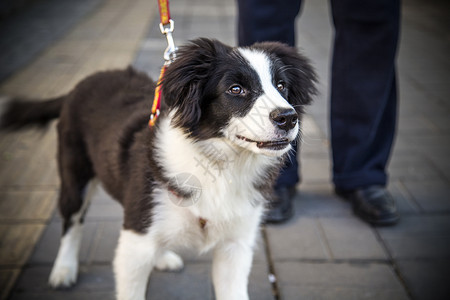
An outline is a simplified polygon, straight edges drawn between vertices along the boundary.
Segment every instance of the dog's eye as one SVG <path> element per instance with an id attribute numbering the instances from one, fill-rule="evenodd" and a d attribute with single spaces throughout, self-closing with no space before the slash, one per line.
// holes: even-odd
<path id="1" fill-rule="evenodd" d="M 234 85 L 229 88 L 228 93 L 234 95 L 241 95 L 245 93 L 244 89 L 239 85 Z"/>
<path id="2" fill-rule="evenodd" d="M 281 82 L 278 82 L 277 87 L 278 91 L 283 91 L 285 88 L 285 83 L 283 81 L 279 81 Z"/>

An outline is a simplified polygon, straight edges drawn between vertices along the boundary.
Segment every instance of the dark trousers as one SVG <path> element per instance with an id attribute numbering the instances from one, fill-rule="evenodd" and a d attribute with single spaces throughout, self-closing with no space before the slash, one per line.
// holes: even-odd
<path id="1" fill-rule="evenodd" d="M 332 67 L 330 117 L 333 164 L 333 180 L 336 187 L 342 189 L 353 189 L 373 185 L 386 185 L 387 181 L 386 167 L 391 151 L 395 132 L 397 115 L 397 98 L 395 61 L 399 33 L 400 5 L 399 0 L 331 0 L 332 15 L 335 29 Z M 238 29 L 240 45 L 249 45 L 259 41 L 279 41 L 295 46 L 295 19 L 300 10 L 302 0 L 238 0 L 239 10 L 239 20 Z M 297 154 L 293 152 L 290 162 L 281 173 L 277 185 L 295 185 L 298 181 L 298 170 Z"/>

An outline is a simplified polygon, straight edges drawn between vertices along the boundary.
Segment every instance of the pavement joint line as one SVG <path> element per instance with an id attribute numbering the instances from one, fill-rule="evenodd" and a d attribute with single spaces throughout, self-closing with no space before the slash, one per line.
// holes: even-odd
<path id="1" fill-rule="evenodd" d="M 331 259 L 334 259 L 333 253 L 330 245 L 326 235 L 325 229 L 324 229 L 322 224 L 320 221 L 320 216 L 317 216 L 313 219 L 315 219 L 314 225 L 318 228 L 320 239 L 319 239 L 321 243 L 324 247 L 326 249 L 327 253 Z"/>
<path id="2" fill-rule="evenodd" d="M 96 251 L 98 248 L 102 234 L 105 225 L 103 223 L 99 223 L 97 228 L 95 229 L 96 231 L 95 236 L 93 239 L 93 241 L 90 246 L 88 251 L 89 255 L 88 254 L 87 261 L 88 265 L 92 265 L 94 262 L 94 258 Z"/>
<path id="3" fill-rule="evenodd" d="M 450 185 L 450 179 L 443 173 L 441 168 L 437 168 L 439 167 L 432 161 L 434 160 L 429 159 L 428 156 L 422 155 L 421 156 L 421 157 L 425 162 L 433 167 L 433 168 L 438 174 L 440 178 L 441 179 L 445 182 L 449 183 Z"/>
<path id="4" fill-rule="evenodd" d="M 47 220 L 43 218 L 41 219 L 36 219 L 38 218 L 34 219 L 23 219 L 19 220 L 19 219 L 14 220 L 10 219 L 0 219 L 0 225 L 47 225 L 51 223 Z"/>
<path id="5" fill-rule="evenodd" d="M 357 258 L 347 259 L 326 259 L 304 258 L 281 258 L 276 260 L 277 263 L 296 262 L 300 263 L 321 264 L 340 264 L 363 265 L 373 264 L 386 265 L 391 265 L 391 262 L 387 259 L 368 259 L 360 258 L 362 259 Z"/>
<path id="6" fill-rule="evenodd" d="M 399 188 L 402 195 L 403 196 L 408 200 L 408 203 L 412 203 L 414 208 L 417 212 L 405 213 L 401 214 L 405 216 L 406 216 L 418 214 L 425 214 L 425 212 L 423 209 L 415 199 L 411 193 L 406 187 L 403 180 L 401 180 L 397 181 L 398 185 L 397 185 Z"/>
<path id="7" fill-rule="evenodd" d="M 60 190 L 60 189 L 59 185 L 50 185 L 46 186 L 42 185 L 35 185 L 37 186 L 31 185 L 16 185 L 18 186 L 12 185 L 8 185 L 6 186 L 0 186 L 0 190 L 4 193 L 9 192 L 25 192 L 23 193 L 30 192 L 55 192 Z"/>
<path id="8" fill-rule="evenodd" d="M 381 236 L 378 230 L 374 230 L 377 238 L 383 249 L 386 253 L 388 258 L 389 265 L 392 269 L 395 275 L 406 292 L 408 297 L 411 299 L 414 299 L 413 294 L 409 287 L 400 270 L 397 264 L 397 263 L 393 257 L 384 241 Z"/>
<path id="9" fill-rule="evenodd" d="M 419 81 L 412 76 L 407 74 L 402 75 L 406 77 L 413 87 L 417 88 L 420 91 L 424 93 L 428 99 L 432 99 L 436 102 L 442 105 L 448 112 L 450 109 L 446 101 L 439 96 L 434 95 L 434 94 L 429 92 L 429 88 L 425 86 Z"/>
<path id="10" fill-rule="evenodd" d="M 272 294 L 274 298 L 274 300 L 281 300 L 280 289 L 278 285 L 278 280 L 274 263 L 271 252 L 270 245 L 268 239 L 268 235 L 266 229 L 267 228 L 263 225 L 261 229 L 261 233 L 264 246 L 264 250 L 266 255 L 267 261 L 267 267 L 268 269 L 267 276 L 271 276 L 271 275 L 276 279 L 273 281 L 269 281 L 271 285 Z"/>

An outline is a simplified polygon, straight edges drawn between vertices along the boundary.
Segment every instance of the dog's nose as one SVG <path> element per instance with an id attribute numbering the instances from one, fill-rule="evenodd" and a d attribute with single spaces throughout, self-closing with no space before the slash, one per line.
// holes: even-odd
<path id="1" fill-rule="evenodd" d="M 276 124 L 277 127 L 283 130 L 288 131 L 294 128 L 296 125 L 298 121 L 298 116 L 295 110 L 288 108 L 287 109 L 277 108 L 270 113 L 270 117 L 272 121 Z"/>

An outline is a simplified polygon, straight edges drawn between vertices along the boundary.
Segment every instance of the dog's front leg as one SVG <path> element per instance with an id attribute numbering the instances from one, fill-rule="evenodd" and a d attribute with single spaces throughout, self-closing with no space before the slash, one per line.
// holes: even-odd
<path id="1" fill-rule="evenodd" d="M 115 275 L 117 300 L 144 300 L 148 278 L 155 263 L 155 258 L 158 250 L 154 241 L 149 236 L 136 233 L 130 230 L 122 230 L 120 236 L 119 241 L 114 260 L 114 271 Z"/>
<path id="2" fill-rule="evenodd" d="M 229 242 L 225 242 L 215 248 L 213 262 L 213 281 L 216 297 L 217 300 L 244 300 L 249 299 L 247 290 L 248 278 L 251 267 L 253 255 L 253 251 L 252 246 L 247 243 L 247 241 L 231 241 Z"/>

